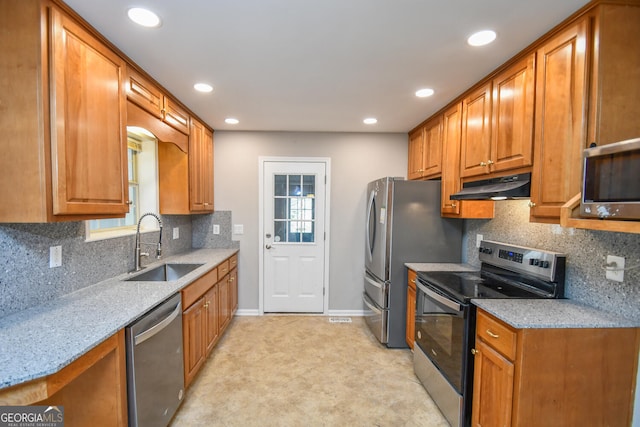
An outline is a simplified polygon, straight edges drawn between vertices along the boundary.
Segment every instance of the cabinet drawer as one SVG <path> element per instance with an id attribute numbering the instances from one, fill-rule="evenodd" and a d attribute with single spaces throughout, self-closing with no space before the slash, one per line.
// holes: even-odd
<path id="1" fill-rule="evenodd" d="M 219 264 L 217 268 L 218 269 L 219 277 L 224 277 L 229 271 L 229 259 L 228 259 Z"/>
<path id="2" fill-rule="evenodd" d="M 414 271 L 410 269 L 408 269 L 408 280 L 407 284 L 409 288 L 413 289 L 415 291 L 416 289 L 416 285 L 417 273 Z"/>
<path id="3" fill-rule="evenodd" d="M 516 343 L 517 337 L 515 332 L 502 323 L 479 310 L 477 318 L 476 331 L 477 338 L 481 339 L 496 350 L 512 361 L 515 359 L 516 349 Z"/>
<path id="4" fill-rule="evenodd" d="M 231 270 L 237 267 L 237 255 L 233 255 L 233 256 L 229 258 L 229 269 Z"/>
<path id="5" fill-rule="evenodd" d="M 182 290 L 182 300 L 183 310 L 185 310 L 195 302 L 217 282 L 218 276 L 218 272 L 217 268 L 214 268 Z"/>

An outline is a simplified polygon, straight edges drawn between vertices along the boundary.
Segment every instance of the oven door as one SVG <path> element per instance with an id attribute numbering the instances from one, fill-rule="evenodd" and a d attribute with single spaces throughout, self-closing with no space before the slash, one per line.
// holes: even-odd
<path id="1" fill-rule="evenodd" d="M 463 378 L 466 373 L 465 360 L 469 330 L 467 319 L 469 315 L 469 305 L 460 303 L 446 297 L 429 286 L 422 281 L 417 280 L 415 331 L 415 342 L 461 396 L 463 393 Z"/>

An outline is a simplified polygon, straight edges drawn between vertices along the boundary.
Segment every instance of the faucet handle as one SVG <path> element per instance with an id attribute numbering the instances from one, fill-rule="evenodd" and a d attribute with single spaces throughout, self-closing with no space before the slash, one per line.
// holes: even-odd
<path id="1" fill-rule="evenodd" d="M 156 257 L 157 259 L 161 259 L 162 255 L 162 250 L 161 243 L 159 243 L 157 244 Z"/>

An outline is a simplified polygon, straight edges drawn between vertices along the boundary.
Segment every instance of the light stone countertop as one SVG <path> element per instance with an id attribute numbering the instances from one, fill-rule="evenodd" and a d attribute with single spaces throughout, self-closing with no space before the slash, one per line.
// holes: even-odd
<path id="1" fill-rule="evenodd" d="M 565 299 L 473 299 L 472 303 L 482 309 L 515 328 L 521 329 L 530 328 L 613 328 L 640 327 L 639 322 L 569 300 Z"/>
<path id="2" fill-rule="evenodd" d="M 405 266 L 417 272 L 425 271 L 429 271 L 433 272 L 438 271 L 458 272 L 475 271 L 479 271 L 480 269 L 471 265 L 467 264 L 457 263 L 405 263 Z"/>
<path id="3" fill-rule="evenodd" d="M 160 282 L 122 281 L 132 275 L 125 273 L 35 307 L 1 318 L 0 325 L 0 388 L 8 387 L 53 374 L 69 364 L 153 308 L 238 251 L 238 249 L 197 249 L 190 252 L 171 256 L 150 264 L 147 269 L 167 262 L 182 263 L 200 263 L 204 264 L 176 281 Z"/>

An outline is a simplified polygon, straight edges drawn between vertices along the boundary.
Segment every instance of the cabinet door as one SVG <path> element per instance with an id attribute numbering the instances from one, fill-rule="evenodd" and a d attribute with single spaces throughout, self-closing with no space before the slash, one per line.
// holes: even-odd
<path id="1" fill-rule="evenodd" d="M 422 177 L 427 178 L 434 178 L 440 176 L 442 169 L 442 147 L 443 143 L 442 136 L 442 116 L 439 115 L 434 119 L 430 121 L 426 124 L 424 129 L 423 150 L 423 158 L 422 162 L 423 168 Z"/>
<path id="2" fill-rule="evenodd" d="M 423 170 L 423 158 L 424 136 L 424 128 L 421 127 L 409 135 L 408 160 L 408 180 L 421 179 Z"/>
<path id="3" fill-rule="evenodd" d="M 230 318 L 229 313 L 229 277 L 230 276 L 226 275 L 218 282 L 219 294 L 218 293 L 219 298 L 218 303 L 219 311 L 218 315 L 220 320 L 218 321 L 220 330 L 223 331 L 226 327 Z"/>
<path id="4" fill-rule="evenodd" d="M 219 337 L 218 312 L 218 286 L 214 285 L 204 296 L 205 305 L 204 303 L 206 318 L 206 342 L 207 348 L 206 353 L 208 354 L 213 348 Z"/>
<path id="5" fill-rule="evenodd" d="M 416 286 L 415 282 L 416 276 L 416 272 L 412 270 L 408 270 L 407 297 L 406 322 L 406 341 L 410 348 L 413 349 L 415 340 L 415 318 L 416 296 Z"/>
<path id="6" fill-rule="evenodd" d="M 205 210 L 212 212 L 214 208 L 214 178 L 213 171 L 214 167 L 213 160 L 214 153 L 213 152 L 213 132 L 206 128 L 205 127 L 203 138 L 203 155 L 204 157 L 202 161 L 203 198 L 204 202 Z"/>
<path id="7" fill-rule="evenodd" d="M 51 102 L 51 145 L 53 214 L 126 214 L 128 209 L 127 143 L 126 138 L 126 97 L 124 88 L 125 62 L 77 23 L 59 10 L 51 8 L 52 27 Z"/>
<path id="8" fill-rule="evenodd" d="M 188 135 L 189 135 L 190 131 L 190 127 L 189 125 L 190 121 L 190 117 L 188 113 L 182 108 L 169 98 L 165 96 L 164 99 L 163 120 L 168 124 L 178 130 Z"/>
<path id="9" fill-rule="evenodd" d="M 229 278 L 229 294 L 230 308 L 229 315 L 231 319 L 237 310 L 238 306 L 238 276 L 237 269 L 233 269 L 230 273 Z"/>
<path id="10" fill-rule="evenodd" d="M 490 170 L 494 172 L 508 170 L 527 166 L 531 166 L 533 153 L 533 124 L 534 102 L 535 62 L 535 53 L 532 53 L 500 74 L 493 80 L 491 152 L 491 163 Z"/>
<path id="11" fill-rule="evenodd" d="M 443 114 L 443 169 L 442 173 L 441 210 L 441 214 L 460 215 L 460 204 L 458 201 L 449 199 L 451 195 L 461 190 L 460 172 L 460 138 L 461 116 L 461 104 L 458 103 Z"/>
<path id="12" fill-rule="evenodd" d="M 157 118 L 163 119 L 164 97 L 159 88 L 154 85 L 130 67 L 127 67 L 127 85 L 126 83 L 127 98 Z"/>
<path id="13" fill-rule="evenodd" d="M 460 173 L 461 177 L 466 177 L 480 175 L 488 173 L 490 164 L 491 112 L 491 83 L 488 83 L 473 92 L 463 100 L 462 107 L 461 153 L 460 162 Z"/>
<path id="14" fill-rule="evenodd" d="M 185 387 L 189 385 L 197 373 L 200 367 L 205 362 L 206 350 L 207 349 L 205 331 L 206 327 L 205 310 L 205 299 L 201 298 L 187 310 L 183 312 L 183 339 L 184 359 L 185 381 Z"/>
<path id="15" fill-rule="evenodd" d="M 191 120 L 191 132 L 189 142 L 189 154 L 190 210 L 194 212 L 209 212 L 213 211 L 213 146 L 212 135 L 199 121 Z"/>
<path id="16" fill-rule="evenodd" d="M 511 420 L 513 397 L 514 365 L 496 351 L 478 338 L 476 344 L 473 391 L 472 416 L 472 426 L 476 427 L 485 426 L 511 426 Z"/>
<path id="17" fill-rule="evenodd" d="M 586 93 L 587 81 L 585 55 L 585 46 L 587 42 L 587 20 L 583 19 L 554 37 L 537 50 L 537 58 L 534 165 L 532 173 L 531 194 L 531 221 L 559 222 L 561 206 L 581 190 L 581 151 L 585 144 Z"/>

